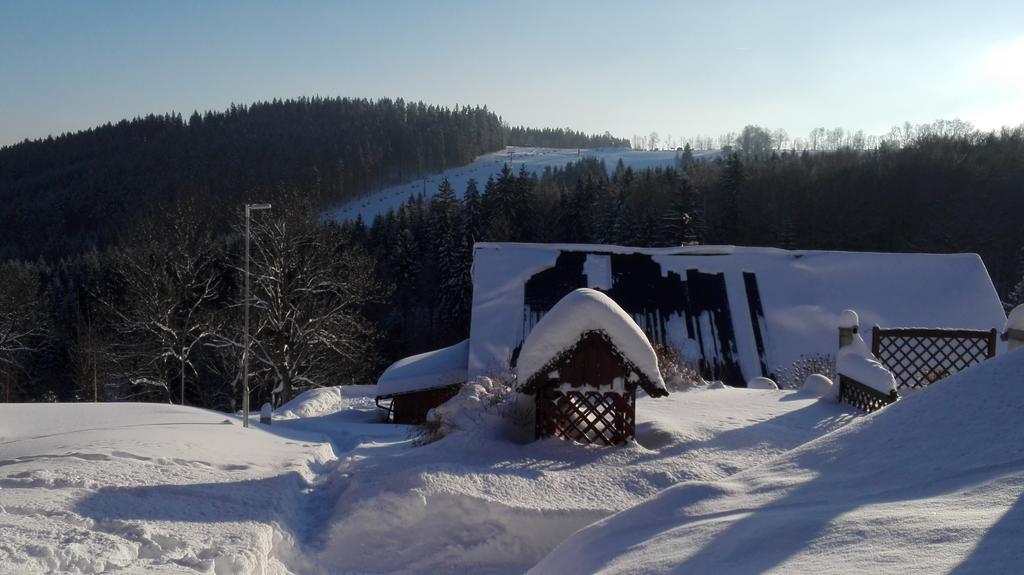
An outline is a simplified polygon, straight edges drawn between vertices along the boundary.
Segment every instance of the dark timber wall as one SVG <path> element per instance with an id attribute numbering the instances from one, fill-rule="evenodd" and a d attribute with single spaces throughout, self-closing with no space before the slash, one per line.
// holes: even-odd
<path id="1" fill-rule="evenodd" d="M 700 355 L 697 365 L 705 378 L 721 380 L 732 385 L 744 385 L 747 378 L 767 374 L 766 348 L 763 312 L 755 273 L 744 273 L 745 301 L 732 304 L 748 306 L 762 374 L 743 374 L 734 351 L 738 349 L 724 275 L 720 273 L 707 273 L 687 268 L 684 278 L 673 271 L 663 275 L 661 266 L 648 254 L 611 254 L 595 252 L 589 255 L 609 257 L 611 267 L 611 288 L 601 289 L 635 319 L 653 343 L 681 347 L 679 343 L 686 339 L 695 343 Z M 541 317 L 563 297 L 576 288 L 589 287 L 584 268 L 588 252 L 563 251 L 558 257 L 555 266 L 534 275 L 525 283 L 523 329 L 524 338 Z M 681 318 L 682 322 L 670 325 L 672 318 Z"/>

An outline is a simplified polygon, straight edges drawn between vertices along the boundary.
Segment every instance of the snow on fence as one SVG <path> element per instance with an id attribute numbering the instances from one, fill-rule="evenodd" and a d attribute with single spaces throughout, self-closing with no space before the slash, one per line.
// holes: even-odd
<path id="1" fill-rule="evenodd" d="M 869 413 L 895 402 L 899 399 L 894 376 L 867 348 L 866 344 L 859 333 L 859 318 L 853 310 L 846 310 L 840 315 L 839 328 L 839 349 L 836 359 L 836 369 L 839 401 L 844 402 Z"/>
<path id="2" fill-rule="evenodd" d="M 887 394 L 881 392 L 850 377 L 840 373 L 838 377 L 839 393 L 839 400 L 864 411 L 870 413 L 897 401 L 899 398 L 897 390 L 892 390 Z"/>

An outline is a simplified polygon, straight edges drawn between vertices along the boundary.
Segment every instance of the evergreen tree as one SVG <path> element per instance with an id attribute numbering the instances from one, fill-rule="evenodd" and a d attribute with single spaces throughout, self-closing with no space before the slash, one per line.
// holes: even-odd
<path id="1" fill-rule="evenodd" d="M 665 245 L 676 246 L 698 243 L 700 234 L 696 228 L 699 218 L 702 219 L 700 201 L 688 177 L 684 174 L 675 187 L 670 208 L 664 216 L 661 227 Z"/>
<path id="2" fill-rule="evenodd" d="M 684 171 L 688 169 L 694 162 L 694 158 L 692 149 L 689 143 L 686 143 L 683 149 L 682 154 L 680 157 L 680 166 Z"/>
<path id="3" fill-rule="evenodd" d="M 1016 276 L 1020 279 L 1011 289 L 1006 300 L 1007 304 L 1007 311 L 1011 310 L 1015 307 L 1024 303 L 1024 247 L 1021 247 L 1018 255 L 1017 270 Z"/>
<path id="4" fill-rule="evenodd" d="M 738 154 L 734 153 L 729 155 L 723 166 L 719 184 L 719 191 L 721 204 L 717 219 L 719 240 L 723 243 L 739 243 L 742 220 L 740 197 L 745 177 L 743 164 Z"/>
<path id="5" fill-rule="evenodd" d="M 481 196 L 477 188 L 477 183 L 475 179 L 470 179 L 467 183 L 466 191 L 463 198 L 462 213 L 463 233 L 464 243 L 471 248 L 474 242 L 483 240 L 483 212 Z"/>

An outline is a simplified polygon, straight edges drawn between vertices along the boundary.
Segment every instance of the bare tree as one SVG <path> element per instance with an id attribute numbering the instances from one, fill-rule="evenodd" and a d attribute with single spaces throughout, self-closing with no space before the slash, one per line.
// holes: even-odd
<path id="1" fill-rule="evenodd" d="M 762 156 L 766 154 L 771 150 L 772 144 L 772 140 L 770 132 L 766 129 L 759 126 L 751 125 L 747 125 L 736 138 L 735 142 L 740 151 L 747 155 L 754 156 Z"/>
<path id="2" fill-rule="evenodd" d="M 3 379 L 3 397 L 8 403 L 14 399 L 15 389 L 19 376 L 27 372 L 27 365 L 33 354 L 39 353 L 45 344 L 45 338 L 49 333 L 49 321 L 40 292 L 39 272 L 32 265 L 15 262 L 0 263 L 0 276 L 3 280 L 0 284 L 0 375 Z"/>
<path id="3" fill-rule="evenodd" d="M 826 130 L 822 127 L 811 129 L 808 139 L 808 143 L 811 150 L 816 151 L 822 149 L 825 139 Z"/>
<path id="4" fill-rule="evenodd" d="M 291 217 L 261 218 L 253 222 L 252 249 L 252 285 L 251 304 L 254 311 L 250 356 L 255 381 L 265 386 L 256 393 L 278 405 L 300 391 L 311 388 L 352 382 L 366 375 L 365 371 L 372 369 L 373 334 L 370 325 L 363 317 L 364 308 L 383 293 L 373 276 L 373 264 L 368 258 L 350 249 L 335 227 L 319 225 L 315 218 Z M 241 334 L 220 333 L 220 340 L 238 349 L 241 345 Z"/>
<path id="5" fill-rule="evenodd" d="M 781 127 L 772 132 L 772 144 L 775 150 L 780 152 L 785 149 L 786 149 L 789 142 L 789 137 L 787 131 Z"/>
<path id="6" fill-rule="evenodd" d="M 114 250 L 108 256 L 111 279 L 94 295 L 112 332 L 112 341 L 109 347 L 112 377 L 123 384 L 118 394 L 121 399 L 159 397 L 171 403 L 183 370 L 194 375 L 193 352 L 211 338 L 210 305 L 218 295 L 219 276 L 215 264 L 214 243 L 208 233 L 200 228 L 190 203 L 172 207 L 168 225 L 158 230 L 153 226 L 143 226 L 127 246 Z"/>

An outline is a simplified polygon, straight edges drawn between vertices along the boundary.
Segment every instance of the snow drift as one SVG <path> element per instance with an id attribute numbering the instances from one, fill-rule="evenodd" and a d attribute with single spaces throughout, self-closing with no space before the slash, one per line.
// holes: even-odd
<path id="1" fill-rule="evenodd" d="M 771 462 L 720 481 L 682 483 L 637 506 L 580 531 L 558 547 L 530 573 L 799 573 L 816 574 L 864 572 L 937 573 L 1011 573 L 1024 571 L 1024 547 L 1020 546 L 1024 521 L 1024 431 L 1020 420 L 1024 409 L 1024 351 L 1013 351 L 957 374 L 884 409 L 796 449 Z"/>

